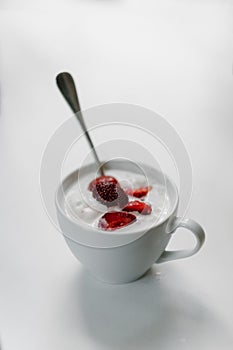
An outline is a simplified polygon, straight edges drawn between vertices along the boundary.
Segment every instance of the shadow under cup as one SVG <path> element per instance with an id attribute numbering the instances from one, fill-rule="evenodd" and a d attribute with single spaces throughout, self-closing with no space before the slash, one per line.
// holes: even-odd
<path id="1" fill-rule="evenodd" d="M 169 199 L 169 212 L 159 221 L 155 222 L 147 228 L 142 230 L 136 223 L 131 225 L 127 228 L 119 230 L 105 232 L 87 224 L 82 220 L 74 220 L 67 215 L 64 204 L 66 195 L 70 188 L 75 183 L 80 183 L 89 176 L 91 180 L 96 177 L 96 164 L 91 164 L 75 171 L 66 177 L 57 190 L 55 201 L 58 221 L 64 237 L 72 253 L 83 265 L 90 273 L 100 280 L 109 283 L 125 283 L 133 281 L 144 275 L 147 270 L 156 262 L 162 262 L 192 255 L 199 250 L 204 241 L 204 233 L 201 227 L 195 222 L 182 223 L 178 222 L 176 216 L 178 205 L 178 193 L 175 184 L 166 176 L 159 171 L 141 163 L 138 168 L 132 163 L 127 163 L 127 169 L 125 161 L 120 161 L 109 162 L 105 164 L 105 170 L 107 174 L 111 170 L 114 177 L 114 170 L 120 170 L 129 172 L 133 175 L 138 173 L 143 172 L 149 182 L 158 183 L 164 186 L 167 195 Z M 190 251 L 166 252 L 165 249 L 173 233 L 178 226 L 186 227 L 194 233 L 197 239 L 196 247 Z M 191 224 L 198 225 L 195 230 Z"/>

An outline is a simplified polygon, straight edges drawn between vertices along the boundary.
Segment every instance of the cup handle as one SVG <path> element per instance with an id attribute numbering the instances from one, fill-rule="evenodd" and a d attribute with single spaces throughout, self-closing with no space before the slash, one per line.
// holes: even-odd
<path id="1" fill-rule="evenodd" d="M 174 232 L 178 229 L 176 228 L 182 227 L 187 229 L 191 231 L 194 235 L 196 239 L 196 244 L 194 248 L 189 250 L 165 251 L 167 250 L 165 250 L 156 262 L 157 263 L 161 263 L 173 260 L 181 259 L 184 258 L 189 257 L 197 253 L 200 249 L 204 243 L 205 239 L 205 233 L 203 229 L 198 223 L 191 219 L 185 219 L 183 220 L 179 217 L 174 217 L 171 224 L 170 225 L 169 234 Z"/>

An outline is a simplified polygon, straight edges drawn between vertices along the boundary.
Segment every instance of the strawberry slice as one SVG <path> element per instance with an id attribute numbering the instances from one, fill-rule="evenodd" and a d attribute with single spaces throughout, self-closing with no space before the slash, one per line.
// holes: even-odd
<path id="1" fill-rule="evenodd" d="M 93 191 L 93 190 L 97 184 L 102 183 L 113 183 L 118 184 L 118 182 L 114 177 L 110 176 L 101 176 L 91 181 L 88 187 L 88 190 Z"/>
<path id="2" fill-rule="evenodd" d="M 133 214 L 122 212 L 112 211 L 114 212 L 108 212 L 103 215 L 100 219 L 98 225 L 99 228 L 106 231 L 112 231 L 118 229 L 119 229 L 130 224 L 131 224 L 136 221 L 136 216 Z"/>
<path id="3" fill-rule="evenodd" d="M 143 202 L 142 202 L 135 200 L 130 202 L 124 207 L 123 211 L 131 212 L 133 211 L 141 213 L 143 215 L 150 215 L 152 211 L 152 208 L 150 204 Z"/>
<path id="4" fill-rule="evenodd" d="M 129 189 L 127 190 L 126 188 L 125 192 L 129 195 L 137 198 L 141 198 L 145 197 L 152 188 L 152 186 L 146 186 L 148 187 L 144 187 L 133 189 Z"/>
<path id="5" fill-rule="evenodd" d="M 118 206 L 122 209 L 128 202 L 128 197 L 124 191 L 118 184 L 106 182 L 101 182 L 96 184 L 92 191 L 92 194 L 94 198 L 102 204 L 108 206 L 106 207 Z"/>

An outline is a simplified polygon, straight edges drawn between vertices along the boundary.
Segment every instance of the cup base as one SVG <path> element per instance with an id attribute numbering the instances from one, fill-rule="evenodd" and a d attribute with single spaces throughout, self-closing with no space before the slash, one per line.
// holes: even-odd
<path id="1" fill-rule="evenodd" d="M 93 278 L 99 282 L 104 283 L 102 284 L 115 285 L 120 285 L 132 283 L 137 281 L 145 276 L 151 269 L 151 267 L 148 269 L 143 273 L 139 275 L 134 277 L 134 278 L 127 280 L 121 280 L 117 281 L 111 280 L 106 280 L 98 277 L 92 273 L 88 270 L 83 267 L 84 271 L 92 278 Z"/>

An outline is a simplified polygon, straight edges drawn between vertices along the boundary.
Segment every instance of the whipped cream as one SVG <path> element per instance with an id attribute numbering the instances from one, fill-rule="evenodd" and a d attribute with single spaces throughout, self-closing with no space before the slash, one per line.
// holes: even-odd
<path id="1" fill-rule="evenodd" d="M 170 211 L 171 207 L 165 184 L 156 183 L 156 179 L 146 179 L 144 175 L 130 173 L 120 170 L 111 170 L 105 174 L 114 176 L 118 181 L 123 189 L 146 187 L 147 186 L 153 186 L 146 197 L 142 199 L 129 196 L 129 201 L 139 200 L 150 204 L 152 208 L 152 213 L 149 215 L 143 215 L 136 212 L 131 212 L 136 216 L 137 221 L 115 231 L 122 231 L 129 232 L 135 230 L 135 228 L 140 229 L 149 229 L 152 225 L 161 223 Z M 98 223 L 103 214 L 109 211 L 120 211 L 119 207 L 114 207 L 108 208 L 95 200 L 92 195 L 92 192 L 88 190 L 88 186 L 91 180 L 87 177 L 81 181 L 73 183 L 67 190 L 65 194 L 64 208 L 67 215 L 69 217 L 73 220 L 79 222 L 81 221 L 90 226 L 98 229 Z"/>

